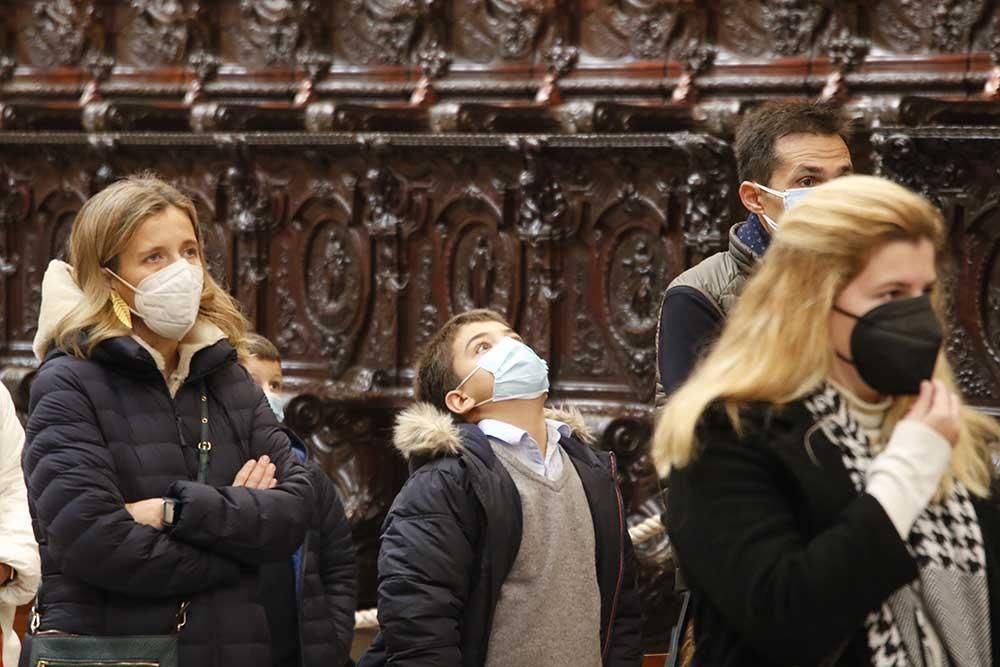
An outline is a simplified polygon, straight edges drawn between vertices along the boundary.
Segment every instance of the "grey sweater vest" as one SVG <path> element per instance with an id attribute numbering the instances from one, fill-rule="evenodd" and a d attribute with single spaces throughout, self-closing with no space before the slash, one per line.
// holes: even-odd
<path id="1" fill-rule="evenodd" d="M 490 635 L 486 667 L 531 667 L 542 665 L 549 667 L 600 667 L 602 663 L 600 640 L 600 593 L 597 579 L 593 522 L 583 486 L 574 465 L 562 449 L 563 474 L 559 480 L 548 480 L 531 470 L 503 445 L 491 441 L 494 452 L 513 478 L 521 499 L 523 518 L 523 535 L 515 561 L 501 588 Z"/>

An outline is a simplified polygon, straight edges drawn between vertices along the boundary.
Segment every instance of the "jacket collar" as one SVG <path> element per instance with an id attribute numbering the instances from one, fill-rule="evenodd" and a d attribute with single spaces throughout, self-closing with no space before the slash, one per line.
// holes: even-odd
<path id="1" fill-rule="evenodd" d="M 122 336 L 104 340 L 93 349 L 90 359 L 127 375 L 138 378 L 151 378 L 162 377 L 160 368 L 153 356 L 147 348 L 132 337 Z M 196 345 L 183 343 L 179 349 L 181 356 L 178 368 L 186 363 L 188 370 L 184 382 L 200 380 L 227 365 L 236 362 L 237 355 L 231 344 L 224 338 L 215 342 Z"/>
<path id="2" fill-rule="evenodd" d="M 749 218 L 747 221 L 733 225 L 730 230 L 729 239 L 729 248 L 728 252 L 736 263 L 741 273 L 748 275 L 752 270 L 760 258 L 750 247 L 739 238 L 738 233 L 739 229 L 745 224 L 757 221 Z"/>
<path id="3" fill-rule="evenodd" d="M 428 460 L 444 456 L 457 456 L 462 452 L 467 452 L 477 457 L 490 467 L 494 465 L 495 457 L 486 435 L 474 424 L 458 423 L 450 416 L 429 403 L 417 403 L 402 412 L 397 418 L 394 430 L 394 446 L 409 463 L 412 471 Z M 594 441 L 579 411 L 554 409 L 545 409 L 546 418 L 565 423 L 572 429 L 573 438 L 562 437 L 562 444 L 576 440 L 589 444 Z M 598 460 L 590 448 L 581 446 L 566 450 L 569 455 L 587 456 L 589 463 L 596 464 Z"/>

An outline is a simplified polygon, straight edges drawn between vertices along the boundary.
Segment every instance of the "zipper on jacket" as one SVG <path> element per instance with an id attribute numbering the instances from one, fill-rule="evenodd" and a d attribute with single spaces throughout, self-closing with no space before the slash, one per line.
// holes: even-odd
<path id="1" fill-rule="evenodd" d="M 612 636 L 612 629 L 614 624 L 617 608 L 618 600 L 624 573 L 624 532 L 625 528 L 623 500 L 618 486 L 616 457 L 612 451 L 610 455 L 610 463 L 613 486 L 618 506 L 619 528 L 619 568 L 616 586 L 612 601 L 611 611 L 606 631 L 605 642 L 602 652 L 602 661 L 606 659 Z"/>

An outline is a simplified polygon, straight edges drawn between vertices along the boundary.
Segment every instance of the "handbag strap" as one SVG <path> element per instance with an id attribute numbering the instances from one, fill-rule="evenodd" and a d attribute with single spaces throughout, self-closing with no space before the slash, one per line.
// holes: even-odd
<path id="1" fill-rule="evenodd" d="M 41 622 L 41 612 L 39 607 L 40 603 L 42 585 L 40 583 L 36 592 L 36 596 L 31 611 L 31 617 L 29 629 L 31 635 L 37 635 Z M 187 620 L 187 611 L 191 604 L 189 600 L 185 600 L 179 603 L 172 628 L 171 634 L 175 635 L 179 634 L 182 629 L 186 624 Z M 52 631 L 45 631 L 46 633 Z"/>
<path id="2" fill-rule="evenodd" d="M 200 439 L 198 445 L 198 464 L 197 482 L 206 484 L 212 447 L 209 431 L 209 419 L 208 398 L 205 381 L 202 381 L 200 385 L 200 410 L 201 414 Z"/>

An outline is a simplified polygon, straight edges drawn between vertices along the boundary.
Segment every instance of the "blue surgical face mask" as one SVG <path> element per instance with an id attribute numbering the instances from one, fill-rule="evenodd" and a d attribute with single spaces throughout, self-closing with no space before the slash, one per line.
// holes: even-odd
<path id="1" fill-rule="evenodd" d="M 548 366 L 530 347 L 512 337 L 505 337 L 479 358 L 475 368 L 457 385 L 456 390 L 461 388 L 480 368 L 494 376 L 493 397 L 477 403 L 474 408 L 489 402 L 496 402 L 508 400 L 538 398 L 549 391 Z"/>
<path id="2" fill-rule="evenodd" d="M 284 420 L 284 409 L 285 401 L 283 397 L 265 390 L 264 394 L 271 408 L 274 413 L 277 420 L 281 424 Z"/>
<path id="3" fill-rule="evenodd" d="M 783 191 L 775 190 L 758 183 L 753 183 L 759 188 L 765 192 L 783 200 L 784 208 L 787 211 L 809 194 L 813 188 L 794 188 Z M 772 233 L 778 229 L 778 223 L 765 214 L 761 214 Z"/>

